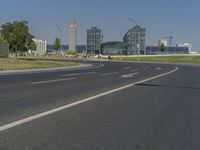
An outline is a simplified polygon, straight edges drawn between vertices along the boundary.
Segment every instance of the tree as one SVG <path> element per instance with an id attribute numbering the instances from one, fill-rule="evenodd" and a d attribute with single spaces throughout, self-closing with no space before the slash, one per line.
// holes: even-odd
<path id="1" fill-rule="evenodd" d="M 56 38 L 54 42 L 54 45 L 53 46 L 56 51 L 60 50 L 61 48 L 61 40 L 58 38 Z"/>
<path id="2" fill-rule="evenodd" d="M 30 45 L 32 45 L 33 41 L 34 40 L 32 40 L 34 36 L 31 34 L 29 32 L 28 22 L 26 21 L 15 21 L 12 23 L 7 23 L 3 25 L 2 26 L 2 36 L 9 44 L 9 48 L 11 52 L 13 52 L 17 54 L 18 51 L 23 52 L 27 51 L 28 50 Z"/>
<path id="3" fill-rule="evenodd" d="M 160 51 L 161 53 L 165 52 L 166 49 L 164 44 L 162 42 L 160 46 Z"/>
<path id="4" fill-rule="evenodd" d="M 29 44 L 28 42 L 27 48 L 28 50 L 32 50 L 35 51 L 37 47 L 35 41 L 32 40 Z"/>
<path id="5" fill-rule="evenodd" d="M 7 40 L 6 40 L 2 37 L 0 35 L 0 44 L 8 44 Z"/>

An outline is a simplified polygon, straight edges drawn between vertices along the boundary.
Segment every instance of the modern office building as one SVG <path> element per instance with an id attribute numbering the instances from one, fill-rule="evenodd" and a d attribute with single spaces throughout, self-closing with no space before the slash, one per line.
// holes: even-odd
<path id="1" fill-rule="evenodd" d="M 160 46 L 146 46 L 146 55 L 159 55 L 163 54 L 166 55 L 170 54 L 168 55 L 181 54 L 189 54 L 190 52 L 189 47 L 172 46 L 166 47 L 165 52 L 161 52 L 160 50 Z"/>
<path id="2" fill-rule="evenodd" d="M 146 38 L 146 29 L 144 28 L 139 27 L 141 26 L 136 26 L 132 28 L 128 30 L 128 31 L 123 38 L 123 40 L 128 46 L 128 55 L 136 55 L 140 53 L 141 54 L 145 54 L 146 48 L 145 42 Z"/>
<path id="3" fill-rule="evenodd" d="M 103 41 L 103 34 L 101 30 L 96 27 L 92 27 L 92 28 L 87 30 L 87 53 L 95 54 L 99 54 L 101 49 L 101 45 Z"/>
<path id="4" fill-rule="evenodd" d="M 76 50 L 77 40 L 77 25 L 75 21 L 73 21 L 69 23 L 68 27 L 69 37 L 68 36 L 69 40 L 69 50 Z"/>
<path id="5" fill-rule="evenodd" d="M 193 52 L 192 51 L 192 44 L 188 43 L 181 43 L 183 44 L 178 44 L 177 47 L 187 47 L 189 49 L 189 53 Z"/>
<path id="6" fill-rule="evenodd" d="M 47 52 L 47 40 L 33 39 L 34 43 L 35 41 L 36 47 L 36 54 L 39 55 L 45 55 Z"/>
<path id="7" fill-rule="evenodd" d="M 107 42 L 102 44 L 101 47 L 101 54 L 106 55 L 127 55 L 127 51 L 128 45 L 125 43 L 123 42 L 113 41 L 111 42 Z"/>

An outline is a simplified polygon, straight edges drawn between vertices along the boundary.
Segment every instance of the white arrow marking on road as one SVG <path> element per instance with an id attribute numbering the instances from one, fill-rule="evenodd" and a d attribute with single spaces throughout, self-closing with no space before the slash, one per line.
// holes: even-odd
<path id="1" fill-rule="evenodd" d="M 127 75 L 122 75 L 121 78 L 131 78 L 135 75 L 136 75 L 140 74 L 137 72 L 136 73 L 126 74 Z"/>

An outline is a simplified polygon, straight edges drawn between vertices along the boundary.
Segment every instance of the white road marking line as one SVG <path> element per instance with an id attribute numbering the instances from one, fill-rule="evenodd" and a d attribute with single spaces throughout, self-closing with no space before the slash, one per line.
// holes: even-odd
<path id="1" fill-rule="evenodd" d="M 133 68 L 131 67 L 126 67 L 121 69 L 126 70 Z"/>
<path id="2" fill-rule="evenodd" d="M 143 69 L 146 70 L 152 67 L 148 66 Z"/>
<path id="3" fill-rule="evenodd" d="M 135 70 L 130 70 L 130 72 L 135 72 L 140 70 L 137 69 L 133 69 Z"/>
<path id="4" fill-rule="evenodd" d="M 75 78 L 65 78 L 67 79 L 63 79 L 49 80 L 45 81 L 33 82 L 30 84 L 34 85 L 38 84 L 51 83 L 56 82 L 67 81 L 77 79 Z"/>
<path id="5" fill-rule="evenodd" d="M 158 67 L 155 69 L 159 71 L 164 69 L 161 69 L 163 68 Z"/>
<path id="6" fill-rule="evenodd" d="M 122 75 L 121 76 L 120 78 L 131 78 L 135 75 L 136 75 L 140 74 L 137 72 L 135 73 L 134 73 Z"/>
<path id="7" fill-rule="evenodd" d="M 74 76 L 85 75 L 96 74 L 98 72 L 88 72 L 84 73 L 78 73 L 70 74 L 60 75 L 64 77 L 65 76 Z"/>
<path id="8" fill-rule="evenodd" d="M 162 77 L 163 76 L 167 76 L 165 75 L 171 74 L 177 71 L 178 69 L 176 66 L 175 69 L 166 73 L 161 74 L 156 76 L 145 79 L 141 81 L 137 82 L 121 87 L 105 92 L 88 98 L 80 100 L 76 102 L 59 107 L 45 112 L 35 115 L 19 120 L 2 126 L 0 126 L 0 132 L 10 129 L 32 121 L 39 119 L 52 114 L 59 112 L 63 110 L 65 110 L 69 108 L 74 107 L 81 104 L 91 101 L 104 96 L 117 92 L 121 90 L 122 90 L 135 86 L 137 84 L 139 84 Z"/>
<path id="9" fill-rule="evenodd" d="M 119 74 L 119 72 L 111 72 L 113 73 L 108 73 L 100 74 L 100 76 L 106 76 Z"/>

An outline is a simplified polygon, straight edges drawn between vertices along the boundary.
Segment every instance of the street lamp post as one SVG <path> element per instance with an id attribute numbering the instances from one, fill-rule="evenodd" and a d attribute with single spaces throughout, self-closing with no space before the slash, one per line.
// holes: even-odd
<path id="1" fill-rule="evenodd" d="M 60 34 L 60 39 L 61 37 L 60 41 L 61 39 L 61 54 L 63 52 L 62 39 L 62 31 L 59 25 L 56 25 L 57 28 Z"/>
<path id="2" fill-rule="evenodd" d="M 140 42 L 141 38 L 139 29 L 139 25 L 138 25 L 137 21 L 133 20 L 135 19 L 129 18 L 129 20 L 133 22 L 138 28 L 138 37 L 139 35 L 138 40 L 137 45 L 136 45 L 138 50 L 137 51 L 138 59 L 138 63 L 140 60 L 140 51 L 141 45 L 140 47 L 141 43 Z"/>

